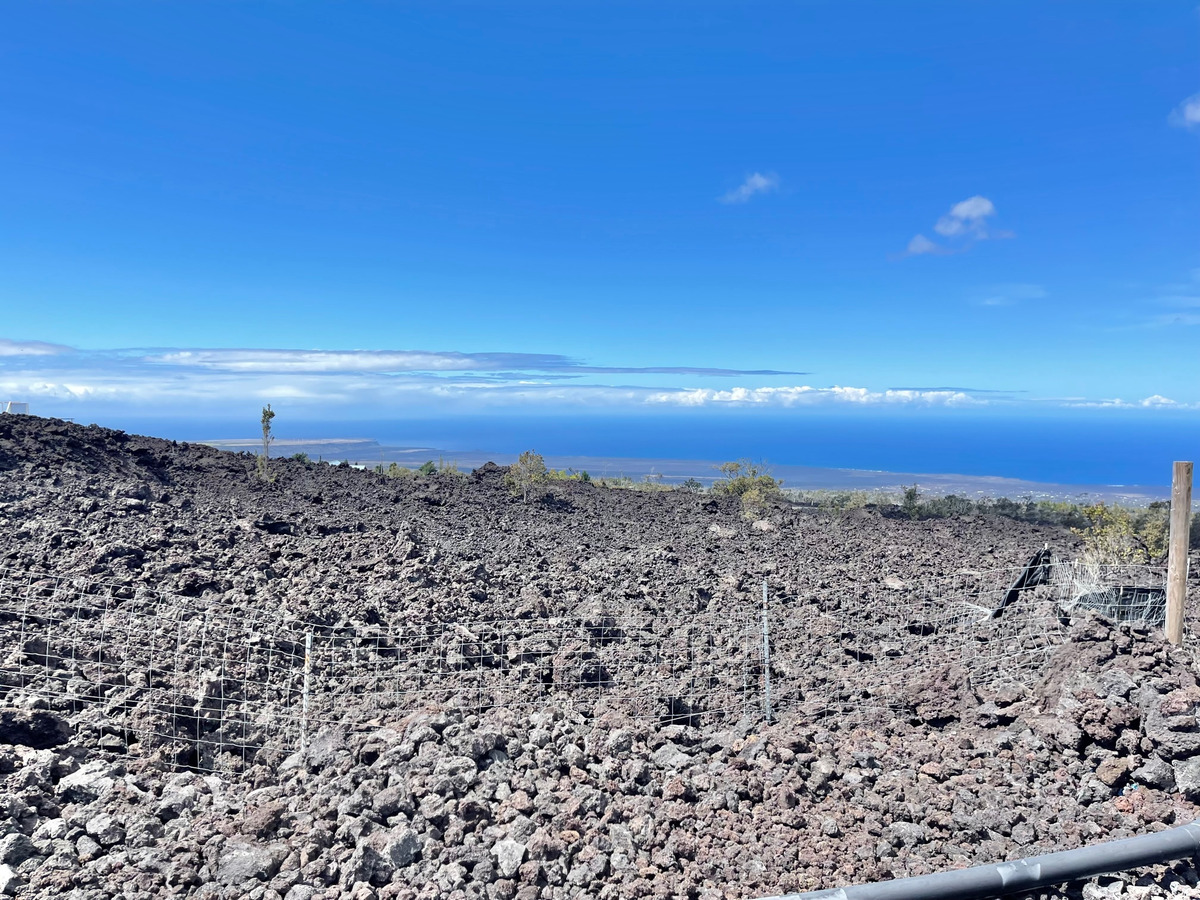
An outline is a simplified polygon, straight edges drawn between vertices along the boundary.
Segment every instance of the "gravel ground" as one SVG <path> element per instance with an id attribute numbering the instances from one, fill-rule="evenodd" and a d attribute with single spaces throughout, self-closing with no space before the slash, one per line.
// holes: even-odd
<path id="1" fill-rule="evenodd" d="M 1070 532 L 989 517 L 913 522 L 870 509 L 840 513 L 776 504 L 749 521 L 732 499 L 680 492 L 640 492 L 561 482 L 528 504 L 509 495 L 495 466 L 464 476 L 391 479 L 349 468 L 273 460 L 274 483 L 256 480 L 254 457 L 26 416 L 0 416 L 0 894 L 34 897 L 381 898 L 758 897 L 1016 858 L 1144 833 L 1200 818 L 1200 689 L 1191 652 L 1166 647 L 1160 633 L 1086 614 L 1061 620 L 1049 588 L 1037 588 L 992 624 L 963 625 L 967 600 L 1046 544 L 1062 559 L 1078 549 Z M 1200 896 L 1195 860 L 1029 895 L 1047 897 Z M 757 640 L 763 578 L 769 583 L 775 720 L 762 716 L 763 661 Z M 299 714 L 305 638 L 311 634 L 309 716 Z"/>

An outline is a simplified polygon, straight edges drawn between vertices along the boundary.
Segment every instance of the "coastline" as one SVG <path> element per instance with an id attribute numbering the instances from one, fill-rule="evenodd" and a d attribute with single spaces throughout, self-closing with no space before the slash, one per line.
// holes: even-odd
<path id="1" fill-rule="evenodd" d="M 1103 501 L 1140 505 L 1170 497 L 1170 485 L 1114 485 L 1045 483 L 1009 477 L 943 473 L 909 472 L 771 464 L 771 473 L 782 480 L 786 490 L 897 492 L 915 483 L 924 495 L 939 496 L 954 494 L 975 499 L 998 498 L 1064 501 Z M 480 450 L 448 451 L 440 448 L 391 446 L 369 438 L 323 438 L 315 439 L 276 439 L 271 446 L 274 457 L 304 453 L 313 459 L 334 463 L 343 461 L 369 468 L 394 464 L 415 469 L 428 460 L 449 462 L 466 472 L 490 461 L 503 466 L 514 462 L 518 454 Z M 716 460 L 543 454 L 547 465 L 552 469 L 586 471 L 594 478 L 629 478 L 635 481 L 660 477 L 663 484 L 676 484 L 693 477 L 706 486 L 718 477 Z M 196 442 L 230 451 L 258 453 L 262 439 L 214 439 Z"/>

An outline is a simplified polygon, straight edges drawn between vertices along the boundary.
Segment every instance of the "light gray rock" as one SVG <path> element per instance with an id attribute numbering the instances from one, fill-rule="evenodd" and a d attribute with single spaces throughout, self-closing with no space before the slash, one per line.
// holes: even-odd
<path id="1" fill-rule="evenodd" d="M 692 758 L 673 743 L 668 742 L 653 753 L 651 760 L 655 766 L 664 769 L 677 769 L 689 767 L 693 762 Z"/>
<path id="2" fill-rule="evenodd" d="M 518 871 L 526 855 L 526 845 L 510 839 L 498 841 L 493 847 L 492 852 L 496 858 L 497 870 L 503 878 L 512 878 Z"/>
<path id="3" fill-rule="evenodd" d="M 633 744 L 633 736 L 631 732 L 625 729 L 618 728 L 611 732 L 605 742 L 605 750 L 607 754 L 612 755 L 627 753 L 631 751 Z"/>
<path id="4" fill-rule="evenodd" d="M 1200 757 L 1193 758 L 1174 762 L 1171 767 L 1173 771 L 1176 787 L 1187 799 L 1195 801 L 1200 798 Z"/>
<path id="5" fill-rule="evenodd" d="M 368 836 L 356 849 L 350 863 L 351 869 L 355 872 L 356 880 L 380 886 L 387 884 L 397 870 L 411 865 L 420 853 L 422 848 L 421 840 L 411 828 L 400 827 L 387 831 L 377 831 Z"/>
<path id="6" fill-rule="evenodd" d="M 914 846 L 927 842 L 927 831 L 924 826 L 915 823 L 903 822 L 896 822 L 883 829 L 883 836 L 893 847 Z"/>
<path id="7" fill-rule="evenodd" d="M 59 781 L 57 787 L 58 794 L 69 801 L 80 803 L 91 802 L 99 798 L 112 787 L 116 780 L 110 765 L 103 761 L 96 761 L 83 766 L 75 772 L 66 776 Z"/>
<path id="8" fill-rule="evenodd" d="M 103 854 L 103 849 L 99 843 L 92 837 L 86 834 L 79 837 L 75 842 L 75 852 L 79 860 L 86 863 L 96 859 Z"/>
<path id="9" fill-rule="evenodd" d="M 125 839 L 125 830 L 111 815 L 102 814 L 88 819 L 85 828 L 87 834 L 96 840 L 102 847 L 109 848 L 119 843 L 123 843 Z"/>
<path id="10" fill-rule="evenodd" d="M 0 895 L 14 895 L 23 882 L 11 866 L 4 864 L 0 864 Z"/>
<path id="11" fill-rule="evenodd" d="M 468 874 L 466 869 L 460 863 L 452 862 L 440 868 L 437 873 L 436 882 L 441 891 L 442 896 L 448 894 L 462 887 L 465 883 Z"/>
<path id="12" fill-rule="evenodd" d="M 227 842 L 219 854 L 215 872 L 216 880 L 226 885 L 235 885 L 252 879 L 267 880 L 274 876 L 286 855 L 286 848 L 277 846 L 267 846 L 235 839 Z"/>
<path id="13" fill-rule="evenodd" d="M 169 821 L 178 817 L 195 807 L 200 793 L 193 784 L 169 784 L 164 790 L 161 798 L 155 809 L 156 816 L 163 822 Z"/>
<path id="14" fill-rule="evenodd" d="M 1140 767 L 1134 770 L 1131 775 L 1134 780 L 1141 784 L 1166 791 L 1173 791 L 1176 784 L 1175 773 L 1172 767 L 1161 759 L 1153 757 Z"/>

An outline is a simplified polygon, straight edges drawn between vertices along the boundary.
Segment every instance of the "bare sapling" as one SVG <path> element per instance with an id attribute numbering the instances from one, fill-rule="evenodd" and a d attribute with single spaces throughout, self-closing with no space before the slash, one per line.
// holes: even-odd
<path id="1" fill-rule="evenodd" d="M 262 410 L 261 422 L 262 434 L 262 449 L 257 462 L 257 474 L 264 482 L 274 482 L 274 476 L 270 473 L 268 464 L 269 458 L 270 446 L 274 439 L 271 433 L 271 422 L 275 415 L 269 403 Z"/>

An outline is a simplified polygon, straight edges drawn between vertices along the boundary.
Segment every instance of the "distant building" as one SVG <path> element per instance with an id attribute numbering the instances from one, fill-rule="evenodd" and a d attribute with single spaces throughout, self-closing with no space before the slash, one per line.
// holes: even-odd
<path id="1" fill-rule="evenodd" d="M 11 401 L 4 401 L 1 413 L 24 414 L 29 414 L 29 404 L 25 402 Z"/>

